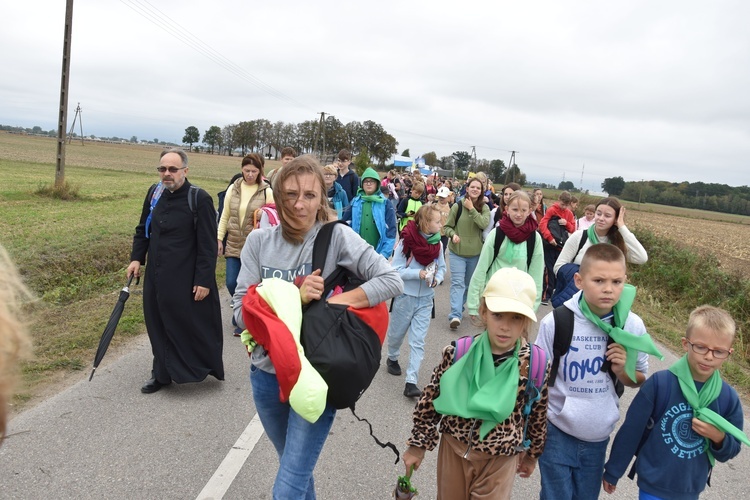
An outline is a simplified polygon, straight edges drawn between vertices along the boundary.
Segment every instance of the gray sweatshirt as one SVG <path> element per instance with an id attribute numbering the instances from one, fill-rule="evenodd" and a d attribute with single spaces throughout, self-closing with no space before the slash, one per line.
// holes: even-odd
<path id="1" fill-rule="evenodd" d="M 549 387 L 548 421 L 567 434 L 586 442 L 599 442 L 608 438 L 614 429 L 619 417 L 619 399 L 614 390 L 614 384 L 609 373 L 601 370 L 607 346 L 608 336 L 592 322 L 585 317 L 579 308 L 579 300 L 582 292 L 578 292 L 563 305 L 574 312 L 574 325 L 573 336 L 568 353 L 561 357 L 555 384 Z M 547 353 L 549 359 L 552 359 L 555 326 L 553 314 L 549 313 L 540 322 L 538 335 L 535 343 Z M 646 333 L 646 328 L 640 317 L 630 311 L 623 330 L 640 336 Z M 639 352 L 635 369 L 646 374 L 648 370 L 648 354 Z M 602 320 L 611 323 L 611 316 Z"/>
<path id="2" fill-rule="evenodd" d="M 297 276 L 304 276 L 312 273 L 312 252 L 315 238 L 322 224 L 317 222 L 305 236 L 302 244 L 296 245 L 283 239 L 280 226 L 251 231 L 241 252 L 241 269 L 238 277 L 236 290 L 232 303 L 235 320 L 241 328 L 246 328 L 241 311 L 243 298 L 249 286 L 259 283 L 266 278 L 276 277 L 292 283 Z M 346 268 L 355 276 L 366 281 L 360 286 L 372 306 L 403 293 L 403 283 L 396 270 L 363 239 L 349 227 L 338 223 L 333 232 L 322 274 L 323 278 L 327 277 L 339 266 Z M 265 371 L 273 373 L 274 369 L 264 349 L 259 346 L 253 352 L 251 360 L 254 365 Z"/>

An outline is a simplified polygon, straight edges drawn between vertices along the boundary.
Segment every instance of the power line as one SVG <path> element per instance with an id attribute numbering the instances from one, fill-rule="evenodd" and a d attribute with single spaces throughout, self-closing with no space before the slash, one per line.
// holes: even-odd
<path id="1" fill-rule="evenodd" d="M 280 91 L 251 74 L 200 39 L 186 28 L 145 0 L 119 0 L 125 5 L 161 29 L 198 52 L 208 59 L 269 95 L 286 103 L 299 108 L 312 109 Z"/>

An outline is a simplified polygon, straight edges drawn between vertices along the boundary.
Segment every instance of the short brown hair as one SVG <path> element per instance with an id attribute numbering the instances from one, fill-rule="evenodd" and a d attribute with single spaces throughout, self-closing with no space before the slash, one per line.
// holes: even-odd
<path id="1" fill-rule="evenodd" d="M 715 333 L 729 336 L 733 343 L 736 331 L 736 323 L 728 312 L 720 308 L 708 305 L 702 305 L 693 310 L 690 314 L 685 337 L 689 339 L 693 329 L 697 327 L 703 327 L 710 330 Z"/>
<path id="2" fill-rule="evenodd" d="M 287 146 L 282 149 L 280 154 L 282 159 L 283 158 L 287 156 L 291 156 L 294 158 L 298 156 L 296 151 L 294 148 Z"/>
<path id="3" fill-rule="evenodd" d="M 411 191 L 414 192 L 424 193 L 425 189 L 425 186 L 423 182 L 417 181 L 412 186 Z"/>
<path id="4" fill-rule="evenodd" d="M 338 159 L 341 161 L 351 161 L 351 153 L 348 149 L 343 149 L 339 151 L 338 155 Z"/>
<path id="5" fill-rule="evenodd" d="M 572 199 L 572 198 L 571 194 L 567 191 L 562 191 L 558 197 L 558 201 L 562 203 L 567 205 L 571 203 Z"/>
<path id="6" fill-rule="evenodd" d="M 290 178 L 305 175 L 312 175 L 317 179 L 320 189 L 320 205 L 317 210 L 316 221 L 327 222 L 335 219 L 328 207 L 327 196 L 323 174 L 323 170 L 318 161 L 312 155 L 302 155 L 289 162 L 286 166 L 278 170 L 273 182 L 273 192 L 277 210 L 279 216 L 282 235 L 285 240 L 294 244 L 301 244 L 304 240 L 304 233 L 290 226 L 289 219 L 294 217 L 285 201 L 285 196 L 283 192 L 285 182 Z"/>
<path id="7" fill-rule="evenodd" d="M 594 261 L 613 263 L 620 262 L 626 270 L 626 263 L 625 256 L 621 250 L 616 246 L 608 243 L 599 243 L 589 247 L 584 254 L 579 271 L 580 274 L 585 274 L 590 266 Z"/>
<path id="8" fill-rule="evenodd" d="M 251 165 L 259 169 L 260 172 L 256 179 L 256 184 L 260 185 L 262 183 L 264 175 L 264 160 L 262 156 L 256 153 L 248 153 L 242 160 L 241 166 Z"/>

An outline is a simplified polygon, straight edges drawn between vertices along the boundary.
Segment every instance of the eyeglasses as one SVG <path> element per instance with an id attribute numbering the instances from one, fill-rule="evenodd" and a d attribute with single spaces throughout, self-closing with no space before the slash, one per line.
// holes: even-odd
<path id="1" fill-rule="evenodd" d="M 176 173 L 181 170 L 185 169 L 187 167 L 176 167 L 172 166 L 168 167 L 160 166 L 155 168 L 157 169 L 156 170 L 161 173 L 168 171 L 173 174 Z"/>
<path id="2" fill-rule="evenodd" d="M 695 354 L 704 355 L 711 352 L 716 359 L 725 359 L 730 355 L 731 351 L 722 349 L 711 349 L 706 346 L 699 344 L 695 344 L 687 340 L 686 340 Z"/>
<path id="3" fill-rule="evenodd" d="M 323 173 L 324 177 L 333 177 L 337 176 L 337 174 L 331 173 Z"/>

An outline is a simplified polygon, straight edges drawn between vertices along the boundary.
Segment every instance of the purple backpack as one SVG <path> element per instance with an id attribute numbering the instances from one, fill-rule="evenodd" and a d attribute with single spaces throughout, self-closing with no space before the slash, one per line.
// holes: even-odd
<path id="1" fill-rule="evenodd" d="M 522 445 L 517 447 L 517 451 L 525 451 L 530 447 L 531 441 L 526 437 L 527 432 L 528 418 L 534 403 L 538 401 L 541 397 L 541 392 L 545 381 L 547 362 L 546 352 L 540 347 L 531 343 L 529 362 L 529 380 L 531 384 L 527 383 L 525 391 L 526 400 L 522 412 L 524 421 L 523 440 Z M 454 364 L 469 350 L 474 339 L 474 336 L 463 336 L 455 341 Z"/>

